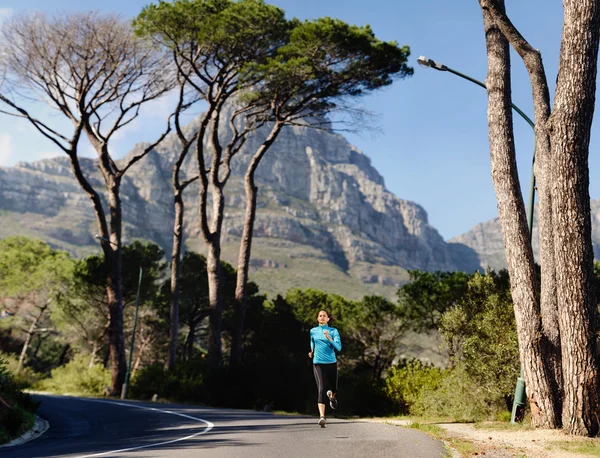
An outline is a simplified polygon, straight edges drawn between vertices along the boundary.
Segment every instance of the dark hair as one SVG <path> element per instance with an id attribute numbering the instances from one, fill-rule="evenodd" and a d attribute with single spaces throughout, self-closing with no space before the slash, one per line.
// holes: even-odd
<path id="1" fill-rule="evenodd" d="M 329 320 L 328 324 L 330 325 L 336 320 L 334 316 L 326 309 L 325 308 L 321 308 L 320 311 L 324 311 L 328 316 Z"/>

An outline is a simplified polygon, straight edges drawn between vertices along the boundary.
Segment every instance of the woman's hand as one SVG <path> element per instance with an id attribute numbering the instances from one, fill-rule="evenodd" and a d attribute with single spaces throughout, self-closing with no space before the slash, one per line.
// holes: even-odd
<path id="1" fill-rule="evenodd" d="M 313 357 L 313 351 L 311 351 L 308 353 L 308 356 L 311 360 Z"/>
<path id="2" fill-rule="evenodd" d="M 333 341 L 333 339 L 329 336 L 329 332 L 326 330 L 324 330 L 323 333 L 328 340 Z"/>

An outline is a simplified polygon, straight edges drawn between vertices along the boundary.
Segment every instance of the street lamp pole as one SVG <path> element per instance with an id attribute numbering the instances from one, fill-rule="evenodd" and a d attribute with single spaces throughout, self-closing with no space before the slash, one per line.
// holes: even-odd
<path id="1" fill-rule="evenodd" d="M 520 371 L 520 375 L 517 380 L 511 418 L 511 424 L 515 423 L 523 419 L 523 412 L 526 405 L 526 399 L 525 384 L 523 376 L 523 371 L 521 366 Z M 448 67 L 445 65 L 428 58 L 424 56 L 420 56 L 417 61 L 421 66 L 428 67 L 440 71 L 446 71 L 452 73 L 477 85 L 487 90 L 486 85 L 482 82 Z M 532 240 L 533 222 L 534 211 L 535 189 L 536 182 L 534 170 L 535 160 L 535 146 L 532 163 L 532 172 L 527 213 L 529 236 L 530 245 Z M 511 102 L 511 106 L 530 126 L 534 131 L 535 136 L 535 124 L 524 112 Z"/>
<path id="2" fill-rule="evenodd" d="M 128 364 L 125 377 L 125 381 L 122 386 L 121 395 L 121 399 L 126 399 L 127 393 L 130 377 L 131 372 L 132 358 L 134 350 L 136 329 L 138 320 L 139 302 L 141 287 L 143 271 L 140 265 L 137 293 L 136 298 L 136 306 L 135 310 L 131 344 Z M 96 233 L 95 238 L 113 245 L 117 248 L 119 246 L 106 238 L 97 234 Z"/>

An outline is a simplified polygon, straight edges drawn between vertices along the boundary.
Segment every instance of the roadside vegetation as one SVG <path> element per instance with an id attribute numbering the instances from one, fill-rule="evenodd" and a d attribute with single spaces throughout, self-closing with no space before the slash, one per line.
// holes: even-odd
<path id="1" fill-rule="evenodd" d="M 37 405 L 28 394 L 22 393 L 20 385 L 14 378 L 8 369 L 6 361 L 0 357 L 0 444 L 8 442 L 18 437 L 33 426 L 34 422 L 34 415 Z"/>
<path id="2" fill-rule="evenodd" d="M 505 271 L 472 274 L 411 272 L 411 283 L 400 288 L 394 302 L 381 296 L 367 296 L 357 301 L 314 289 L 295 289 L 273 298 L 261 294 L 259 285 L 250 282 L 249 308 L 244 332 L 242 365 L 232 367 L 226 364 L 216 370 L 208 366 L 206 357 L 210 315 L 205 257 L 190 251 L 182 256 L 180 287 L 180 327 L 175 367 L 166 372 L 169 320 L 169 266 L 161 249 L 152 243 L 135 242 L 124 247 L 124 331 L 127 353 L 131 345 L 140 266 L 143 272 L 132 362 L 130 396 L 140 399 L 162 399 L 219 406 L 314 413 L 314 381 L 307 353 L 307 335 L 320 308 L 330 309 L 344 342 L 340 359 L 340 416 L 412 416 L 426 419 L 442 418 L 454 421 L 508 420 L 515 382 L 519 372 L 517 340 L 508 277 Z M 110 354 L 107 340 L 108 312 L 106 308 L 102 254 L 77 260 L 40 242 L 19 236 L 0 240 L 0 269 L 5 266 L 0 292 L 2 315 L 0 322 L 0 347 L 14 374 L 13 380 L 18 386 L 60 393 L 99 396 L 110 394 Z M 430 332 L 434 330 L 442 336 L 446 365 L 435 366 L 424 360 L 400 358 L 396 353 L 400 340 L 409 332 Z M 235 268 L 224 263 L 223 352 L 229 355 L 234 308 Z M 272 377 L 272 367 L 277 368 L 278 377 Z"/>

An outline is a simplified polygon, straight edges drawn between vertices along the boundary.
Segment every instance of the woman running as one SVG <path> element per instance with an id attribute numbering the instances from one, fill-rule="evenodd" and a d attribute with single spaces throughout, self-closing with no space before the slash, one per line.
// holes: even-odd
<path id="1" fill-rule="evenodd" d="M 310 330 L 310 340 L 311 350 L 308 354 L 309 358 L 313 358 L 313 369 L 318 391 L 318 396 L 317 403 L 320 416 L 319 424 L 323 429 L 327 423 L 325 415 L 326 403 L 328 399 L 331 408 L 336 410 L 338 403 L 336 398 L 338 381 L 337 361 L 335 351 L 341 351 L 342 346 L 338 330 L 329 326 L 331 317 L 328 311 L 320 309 L 317 319 L 319 325 Z"/>

